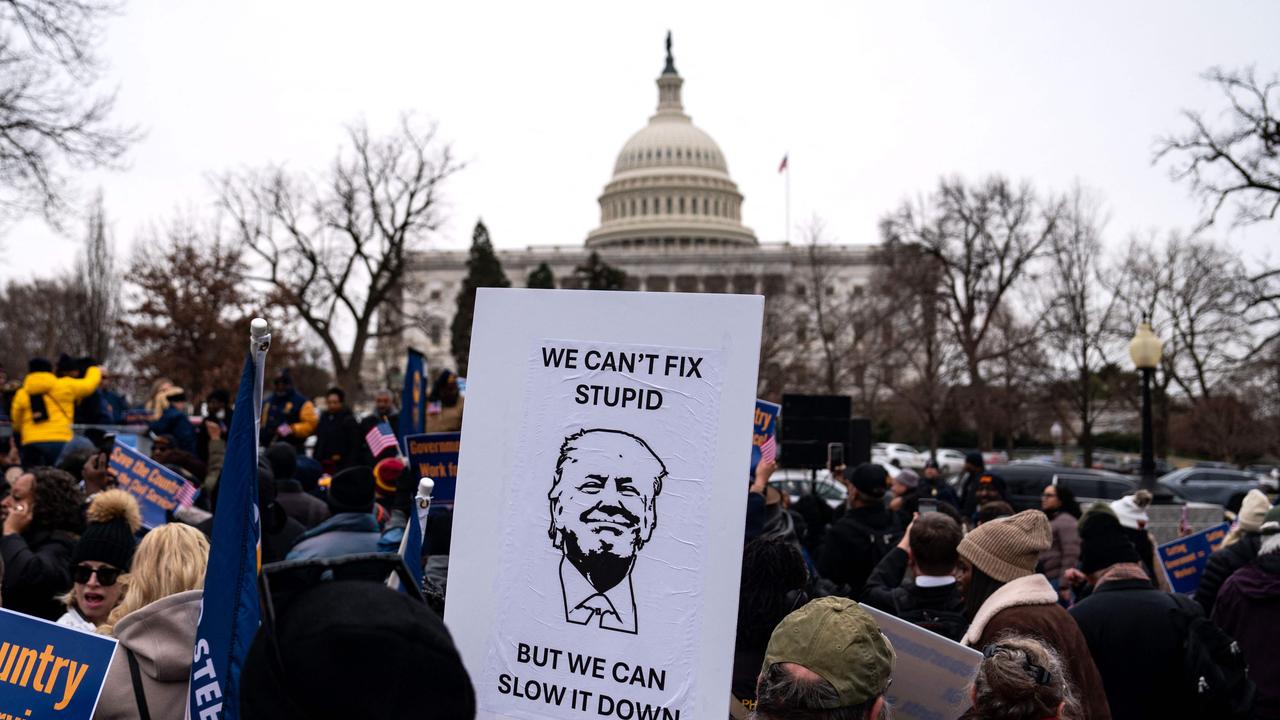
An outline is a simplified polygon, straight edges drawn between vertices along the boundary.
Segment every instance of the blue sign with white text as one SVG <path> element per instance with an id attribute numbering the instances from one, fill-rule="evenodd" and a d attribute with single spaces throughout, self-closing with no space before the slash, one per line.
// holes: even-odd
<path id="1" fill-rule="evenodd" d="M 0 609 L 0 718 L 64 718 L 68 720 L 89 720 L 93 714 L 115 650 L 116 640 L 110 637 L 76 630 L 12 611 Z"/>
<path id="2" fill-rule="evenodd" d="M 139 503 L 144 526 L 150 529 L 165 524 L 167 520 L 167 513 L 180 507 L 190 505 L 196 493 L 196 489 L 178 474 L 122 442 L 118 437 L 110 457 L 110 468 L 116 471 L 119 486 L 133 495 Z"/>
<path id="3" fill-rule="evenodd" d="M 1194 593 L 1197 589 L 1210 555 L 1220 546 L 1229 529 L 1229 524 L 1223 523 L 1157 547 L 1157 553 L 1173 591 L 1188 594 Z"/>
<path id="4" fill-rule="evenodd" d="M 448 432 L 444 433 L 429 433 L 410 436 L 405 439 L 408 450 L 408 472 L 415 473 L 416 478 L 431 478 L 435 484 L 432 497 L 432 505 L 452 507 L 455 496 L 460 438 L 460 432 Z"/>

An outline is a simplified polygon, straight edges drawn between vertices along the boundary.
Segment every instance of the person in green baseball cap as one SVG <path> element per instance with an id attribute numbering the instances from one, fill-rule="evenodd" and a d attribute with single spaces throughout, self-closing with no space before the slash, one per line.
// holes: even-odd
<path id="1" fill-rule="evenodd" d="M 753 717 L 757 720 L 782 720 L 802 716 L 808 720 L 877 720 L 890 717 L 884 695 L 890 684 L 896 657 L 891 644 L 872 617 L 854 601 L 839 597 L 824 597 L 810 602 L 784 618 L 771 635 L 757 686 L 757 702 Z"/>

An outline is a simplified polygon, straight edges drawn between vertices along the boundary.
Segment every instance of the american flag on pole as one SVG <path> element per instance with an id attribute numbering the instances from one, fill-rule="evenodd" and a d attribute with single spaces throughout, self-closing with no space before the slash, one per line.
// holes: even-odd
<path id="1" fill-rule="evenodd" d="M 198 491 L 196 487 L 189 482 L 184 481 L 181 487 L 176 494 L 176 498 L 181 506 L 185 507 L 189 507 L 194 501 Z"/>
<path id="2" fill-rule="evenodd" d="M 398 443 L 394 434 L 390 426 L 387 422 L 381 422 L 369 430 L 365 437 L 368 446 L 373 456 L 377 458 L 382 452 L 388 448 L 398 447 Z"/>
<path id="3" fill-rule="evenodd" d="M 785 154 L 781 161 L 778 170 L 778 174 L 783 172 L 788 168 L 789 153 Z"/>
<path id="4" fill-rule="evenodd" d="M 760 446 L 761 462 L 773 462 L 776 458 L 776 436 L 771 435 Z"/>

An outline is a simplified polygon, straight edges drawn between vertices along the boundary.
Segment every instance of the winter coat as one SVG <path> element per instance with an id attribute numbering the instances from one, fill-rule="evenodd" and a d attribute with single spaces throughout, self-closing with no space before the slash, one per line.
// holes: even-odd
<path id="1" fill-rule="evenodd" d="M 963 615 L 965 603 L 956 583 L 938 587 L 919 587 L 911 580 L 903 581 L 909 562 L 909 554 L 904 550 L 895 546 L 877 565 L 868 579 L 861 602 L 899 617 L 908 616 L 918 611 L 944 612 L 959 617 Z M 962 624 L 951 631 L 940 633 L 957 642 L 964 635 Z"/>
<path id="2" fill-rule="evenodd" d="M 167 435 L 173 437 L 175 448 L 186 452 L 195 455 L 197 451 L 196 432 L 187 413 L 171 406 L 164 409 L 160 417 L 149 423 L 149 431 L 157 436 Z"/>
<path id="3" fill-rule="evenodd" d="M 1150 581 L 1143 579 L 1125 579 L 1102 583 L 1089 597 L 1073 606 L 1069 612 L 1079 625 L 1102 679 L 1112 716 L 1118 720 L 1182 717 L 1186 708 L 1197 707 L 1191 685 L 1182 682 L 1184 631 L 1180 631 L 1175 611 L 1179 607 L 1172 596 L 1155 588 Z"/>
<path id="4" fill-rule="evenodd" d="M 71 556 L 77 541 L 76 536 L 62 531 L 37 530 L 22 534 L 5 535 L 0 540 L 0 555 L 3 559 L 4 572 L 2 590 L 4 608 L 55 622 L 67 609 L 56 597 L 68 591 L 73 586 L 70 569 Z"/>
<path id="5" fill-rule="evenodd" d="M 430 584 L 439 588 L 442 593 L 446 590 L 449 560 L 449 555 L 445 554 L 443 555 L 432 555 L 428 557 L 424 567 L 424 578 Z"/>
<path id="6" fill-rule="evenodd" d="M 962 517 L 967 519 L 971 518 L 976 514 L 979 504 L 976 497 L 976 492 L 983 469 L 976 472 L 966 472 L 961 475 L 956 485 L 959 489 L 958 506 Z"/>
<path id="7" fill-rule="evenodd" d="M 72 425 L 74 418 L 76 403 L 95 391 L 101 379 L 100 369 L 94 365 L 86 371 L 84 378 L 58 377 L 48 372 L 32 372 L 25 377 L 22 386 L 15 395 L 11 411 L 13 426 L 24 444 L 51 442 L 68 442 L 73 436 Z M 32 414 L 31 395 L 43 395 L 47 419 L 37 423 Z"/>
<path id="8" fill-rule="evenodd" d="M 862 593 L 867 580 L 876 565 L 899 541 L 904 530 L 896 514 L 890 512 L 880 502 L 866 507 L 848 509 L 840 518 L 828 526 L 826 536 L 818 563 L 819 574 L 846 590 L 854 598 Z"/>
<path id="9" fill-rule="evenodd" d="M 297 448 L 301 448 L 304 440 L 314 433 L 319 421 L 314 404 L 295 390 L 291 390 L 281 397 L 273 393 L 264 399 L 261 418 L 261 431 L 260 442 L 267 447 L 278 438 L 278 427 L 283 424 L 289 425 L 292 433 L 282 439 Z"/>
<path id="10" fill-rule="evenodd" d="M 315 433 L 317 440 L 314 450 L 313 457 L 324 465 L 326 469 L 333 473 L 362 463 L 363 457 L 361 451 L 364 441 L 359 425 L 354 416 L 349 410 L 344 409 L 336 413 L 324 412 L 321 416 Z"/>
<path id="11" fill-rule="evenodd" d="M 1209 558 L 1194 597 L 1204 610 L 1206 616 L 1212 616 L 1216 598 L 1226 580 L 1239 569 L 1246 566 L 1256 558 L 1263 538 L 1259 533 L 1245 533 L 1237 541 L 1214 552 Z"/>
<path id="12" fill-rule="evenodd" d="M 1261 720 L 1275 720 L 1280 717 L 1280 640 L 1280 553 L 1269 553 L 1238 570 L 1225 581 L 1217 596 L 1212 619 L 1221 629 L 1237 641 L 1249 666 L 1248 676 L 1256 685 L 1255 717 Z"/>
<path id="13" fill-rule="evenodd" d="M 960 502 L 954 490 L 941 478 L 932 481 L 927 478 L 921 477 L 918 492 L 920 498 L 931 498 L 940 502 L 946 502 L 959 510 Z"/>
<path id="14" fill-rule="evenodd" d="M 137 719 L 140 715 L 126 652 L 131 649 L 138 662 L 145 699 L 152 720 L 184 720 L 194 644 L 201 606 L 202 590 L 192 590 L 164 597 L 125 616 L 114 626 L 113 633 L 118 642 L 93 720 Z"/>
<path id="15" fill-rule="evenodd" d="M 1081 546 L 1078 530 L 1078 520 L 1067 512 L 1060 511 L 1055 514 L 1050 523 L 1052 534 L 1052 546 L 1042 553 L 1039 559 L 1044 575 L 1051 581 L 1057 580 L 1065 570 L 1076 567 L 1079 560 Z"/>
<path id="16" fill-rule="evenodd" d="M 1105 720 L 1111 716 L 1103 683 L 1080 628 L 1067 611 L 1057 604 L 1058 594 L 1043 575 L 1033 574 L 1018 578 L 1003 585 L 986 600 L 975 615 L 963 640 L 964 644 L 980 650 L 1008 632 L 1036 637 L 1054 648 L 1067 666 L 1067 671 L 1083 710 L 1083 716 L 1092 720 Z"/>
<path id="17" fill-rule="evenodd" d="M 381 532 L 373 513 L 338 513 L 302 535 L 287 556 L 286 560 L 295 560 L 378 552 Z"/>
<path id="18" fill-rule="evenodd" d="M 310 530 L 329 518 L 330 512 L 326 503 L 318 498 L 305 492 L 298 481 L 294 479 L 276 480 L 276 503 L 282 507 L 288 516 L 301 523 L 304 528 Z"/>

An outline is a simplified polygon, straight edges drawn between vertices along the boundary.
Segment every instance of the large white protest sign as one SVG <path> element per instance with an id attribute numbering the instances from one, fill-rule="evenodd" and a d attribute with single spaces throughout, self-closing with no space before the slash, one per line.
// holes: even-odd
<path id="1" fill-rule="evenodd" d="M 864 604 L 862 608 L 872 615 L 895 650 L 896 662 L 890 687 L 886 694 L 892 706 L 894 717 L 918 720 L 951 720 L 959 717 L 972 706 L 969 689 L 983 658 L 982 653 Z"/>
<path id="2" fill-rule="evenodd" d="M 478 293 L 471 349 L 468 401 L 462 433 L 446 618 L 476 687 L 481 718 L 715 718 L 727 716 L 745 508 L 748 455 L 763 299 L 745 296 L 510 290 L 482 290 Z"/>

